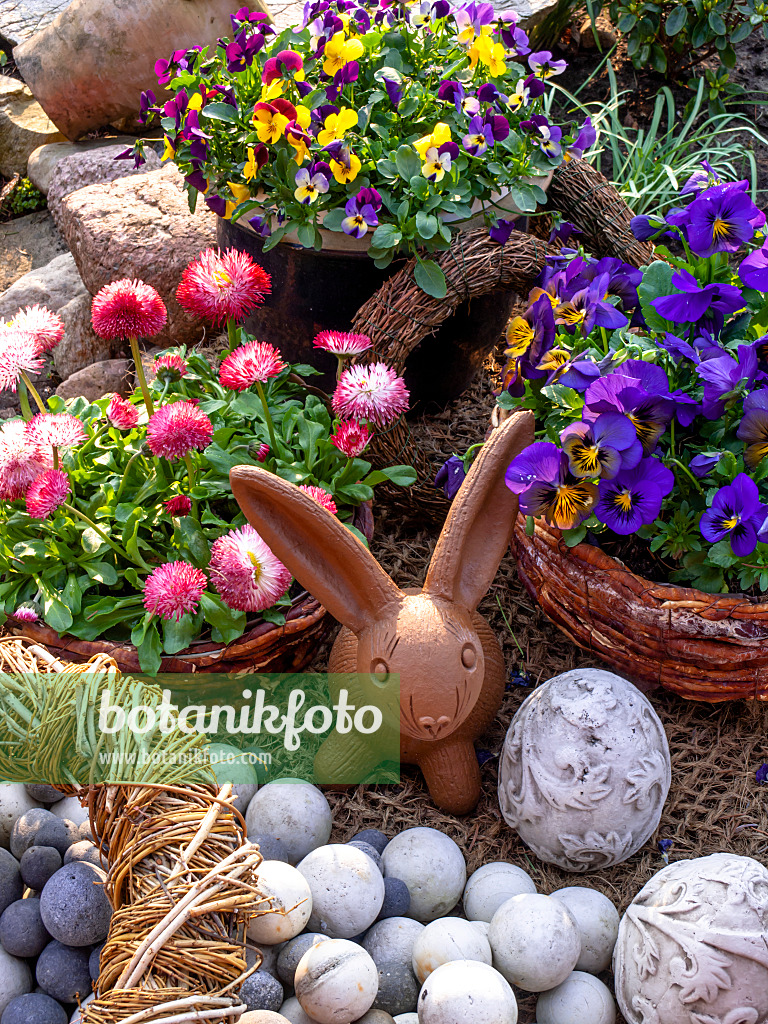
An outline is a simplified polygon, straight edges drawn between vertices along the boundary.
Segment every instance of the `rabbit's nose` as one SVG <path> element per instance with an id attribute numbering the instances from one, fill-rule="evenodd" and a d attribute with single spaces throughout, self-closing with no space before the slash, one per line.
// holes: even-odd
<path id="1" fill-rule="evenodd" d="M 441 732 L 446 725 L 450 724 L 450 718 L 443 715 L 436 720 L 429 716 L 423 716 L 418 720 L 420 725 L 434 738 Z"/>

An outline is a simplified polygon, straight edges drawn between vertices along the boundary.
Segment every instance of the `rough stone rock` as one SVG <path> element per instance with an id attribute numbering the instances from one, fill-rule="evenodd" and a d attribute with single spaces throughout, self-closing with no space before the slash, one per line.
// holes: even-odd
<path id="1" fill-rule="evenodd" d="M 61 161 L 71 156 L 81 157 L 107 147 L 119 146 L 123 150 L 134 144 L 135 136 L 121 135 L 105 138 L 93 139 L 76 142 L 59 142 L 46 144 L 37 148 L 29 157 L 27 175 L 34 185 L 44 194 L 48 192 L 54 170 Z M 121 161 L 118 163 L 127 164 L 129 169 L 134 169 L 131 161 Z M 150 149 L 146 153 L 149 161 Z M 91 182 L 84 182 L 80 187 Z"/>
<path id="2" fill-rule="evenodd" d="M 71 194 L 62 203 L 60 220 L 61 230 L 71 249 L 86 288 L 94 295 L 106 284 L 118 278 L 139 278 L 157 289 L 168 309 L 169 321 L 164 331 L 153 340 L 155 344 L 193 343 L 202 336 L 202 323 L 183 310 L 176 301 L 175 294 L 184 269 L 202 250 L 216 245 L 216 216 L 200 203 L 194 215 L 190 213 L 180 174 L 173 165 L 157 170 L 108 183 L 92 185 Z"/>
<path id="3" fill-rule="evenodd" d="M 48 191 L 48 208 L 55 222 L 60 226 L 62 201 L 69 195 L 89 185 L 106 183 L 120 179 L 147 173 L 161 167 L 160 159 L 152 149 L 146 148 L 146 164 L 137 169 L 132 160 L 117 160 L 116 157 L 125 150 L 127 144 L 119 144 L 73 153 L 66 156 L 57 163 L 51 172 Z M 68 144 L 71 149 L 77 149 L 76 144 Z"/>
<path id="4" fill-rule="evenodd" d="M 93 401 L 115 391 L 124 397 L 131 393 L 132 381 L 131 365 L 128 359 L 110 359 L 99 361 L 72 374 L 56 390 L 57 395 L 65 400 L 81 396 Z"/>
<path id="5" fill-rule="evenodd" d="M 8 178 L 17 173 L 25 175 L 29 155 L 42 144 L 63 139 L 61 134 L 36 101 L 28 87 L 18 80 L 7 76 L 0 76 L 0 174 Z"/>
<path id="6" fill-rule="evenodd" d="M 518 22 L 527 32 L 541 23 L 557 6 L 559 0 L 496 0 L 493 5 L 495 12 L 514 11 L 519 15 Z"/>
<path id="7" fill-rule="evenodd" d="M 29 271 L 44 266 L 61 254 L 68 253 L 68 249 L 53 220 L 47 210 L 41 210 L 12 220 L 0 225 L 0 292 L 4 291 Z"/>
<path id="8" fill-rule="evenodd" d="M 0 295 L 0 321 L 12 318 L 21 307 L 40 303 L 56 313 L 72 299 L 83 293 L 85 289 L 74 260 L 69 252 L 56 257 L 44 266 L 28 271 Z"/>
<path id="9" fill-rule="evenodd" d="M 65 329 L 64 337 L 53 352 L 53 360 L 56 369 L 63 382 L 79 371 L 122 354 L 124 346 L 120 340 L 112 341 L 100 338 L 93 330 L 91 316 L 91 307 L 92 297 L 84 291 L 59 310 Z"/>
<path id="10" fill-rule="evenodd" d="M 0 40 L 10 46 L 15 46 L 28 39 L 47 25 L 73 1 L 71 0 L 0 0 Z"/>

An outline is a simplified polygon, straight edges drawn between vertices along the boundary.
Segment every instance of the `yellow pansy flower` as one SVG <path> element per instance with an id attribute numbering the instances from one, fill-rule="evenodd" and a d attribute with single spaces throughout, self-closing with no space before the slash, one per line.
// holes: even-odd
<path id="1" fill-rule="evenodd" d="M 250 182 L 259 170 L 255 158 L 255 153 L 254 149 L 249 147 L 247 150 L 247 154 L 248 158 L 243 169 L 243 174 L 247 182 Z"/>
<path id="2" fill-rule="evenodd" d="M 332 77 L 348 63 L 359 58 L 364 52 L 363 44 L 356 38 L 346 40 L 343 32 L 337 32 L 328 42 L 325 47 L 323 69 L 325 73 Z"/>
<path id="3" fill-rule="evenodd" d="M 269 102 L 273 99 L 277 98 L 283 94 L 285 83 L 282 79 L 278 78 L 268 84 L 263 86 L 261 93 L 260 100 L 263 102 Z"/>
<path id="4" fill-rule="evenodd" d="M 424 161 L 427 150 L 431 148 L 439 148 L 442 144 L 451 140 L 451 130 L 449 126 L 442 122 L 438 122 L 435 126 L 431 134 L 420 139 L 413 143 L 413 146 Z"/>
<path id="5" fill-rule="evenodd" d="M 290 120 L 270 105 L 265 103 L 258 103 L 255 108 L 253 118 L 259 140 L 264 143 L 274 143 L 281 137 Z"/>
<path id="6" fill-rule="evenodd" d="M 199 111 L 202 109 L 203 98 L 202 94 L 198 92 L 192 95 L 189 100 L 187 106 L 188 109 L 193 109 Z"/>
<path id="7" fill-rule="evenodd" d="M 172 159 L 175 154 L 175 149 L 170 139 L 166 136 L 164 136 L 164 151 L 162 156 L 161 161 Z"/>
<path id="8" fill-rule="evenodd" d="M 324 129 L 320 131 L 317 138 L 321 146 L 327 145 L 335 140 L 343 138 L 347 131 L 358 125 L 358 116 L 356 112 L 349 108 L 344 108 L 337 114 L 331 114 L 326 117 L 324 124 Z"/>
<path id="9" fill-rule="evenodd" d="M 330 164 L 335 180 L 341 184 L 345 184 L 353 182 L 361 169 L 361 162 L 356 155 L 350 154 L 348 168 L 344 163 L 331 159 Z"/>
<path id="10" fill-rule="evenodd" d="M 227 183 L 238 205 L 250 199 L 250 193 L 247 187 L 239 183 L 235 183 L 228 181 Z"/>

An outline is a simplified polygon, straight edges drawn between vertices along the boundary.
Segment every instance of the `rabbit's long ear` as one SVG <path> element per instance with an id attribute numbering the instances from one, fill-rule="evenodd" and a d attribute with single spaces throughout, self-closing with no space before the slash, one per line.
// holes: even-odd
<path id="1" fill-rule="evenodd" d="M 505 484 L 504 477 L 507 466 L 515 456 L 534 441 L 534 417 L 531 411 L 521 411 L 507 420 L 492 433 L 474 462 L 454 501 L 435 548 L 424 587 L 429 594 L 445 598 L 471 611 L 475 609 L 489 588 L 510 542 L 518 507 L 518 499 Z"/>
<path id="2" fill-rule="evenodd" d="M 244 465 L 235 467 L 230 471 L 230 482 L 234 496 L 248 520 L 260 534 L 269 547 L 303 586 L 326 607 L 333 617 L 357 633 L 381 617 L 382 609 L 400 599 L 402 594 L 365 546 L 334 516 L 297 487 L 260 468 Z"/>

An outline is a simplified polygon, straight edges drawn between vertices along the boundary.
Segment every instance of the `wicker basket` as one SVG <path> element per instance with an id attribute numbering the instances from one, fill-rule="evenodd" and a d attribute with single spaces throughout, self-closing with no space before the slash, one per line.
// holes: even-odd
<path id="1" fill-rule="evenodd" d="M 595 546 L 583 543 L 568 549 L 559 531 L 538 520 L 532 537 L 525 533 L 525 518 L 517 520 L 513 543 L 520 579 L 544 612 L 574 643 L 597 656 L 640 685 L 660 685 L 685 697 L 714 703 L 740 697 L 768 700 L 768 603 L 740 595 L 718 595 L 645 580 Z"/>
<path id="2" fill-rule="evenodd" d="M 242 671 L 269 673 L 301 671 L 309 664 L 332 621 L 325 608 L 306 591 L 296 596 L 282 626 L 262 620 L 256 623 L 241 636 L 227 645 L 208 640 L 201 640 L 175 655 L 163 658 L 159 671 L 177 673 L 228 673 Z M 67 634 L 61 635 L 43 623 L 22 622 L 9 615 L 5 626 L 14 634 L 22 634 L 45 646 L 56 657 L 74 663 L 86 662 L 96 653 L 105 653 L 114 659 L 121 671 L 131 673 L 140 672 L 137 650 L 132 644 L 101 639 L 86 641 Z M 356 510 L 353 523 L 371 541 L 374 526 L 371 505 L 367 502 Z"/>

